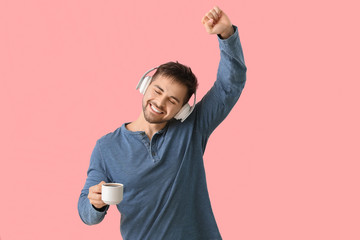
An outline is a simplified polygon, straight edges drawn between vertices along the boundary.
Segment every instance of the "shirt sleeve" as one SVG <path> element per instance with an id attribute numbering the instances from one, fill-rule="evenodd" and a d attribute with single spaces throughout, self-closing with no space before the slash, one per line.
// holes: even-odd
<path id="1" fill-rule="evenodd" d="M 91 155 L 89 167 L 87 173 L 87 178 L 84 187 L 81 192 L 78 203 L 78 211 L 81 219 L 84 223 L 88 225 L 92 225 L 100 223 L 104 218 L 106 214 L 109 207 L 108 205 L 101 209 L 97 209 L 92 205 L 87 197 L 90 187 L 100 183 L 102 181 L 108 182 L 108 178 L 106 176 L 106 171 L 104 162 L 102 158 L 100 145 L 100 141 L 98 140 Z"/>
<path id="2" fill-rule="evenodd" d="M 221 39 L 219 35 L 218 37 L 220 52 L 220 62 L 218 67 L 217 78 L 213 86 L 196 106 L 194 110 L 197 112 L 196 117 L 196 122 L 197 128 L 203 133 L 205 138 L 209 137 L 210 135 L 215 129 L 227 116 L 239 98 L 245 85 L 246 79 L 246 72 L 247 70 L 244 59 L 243 52 L 237 27 L 233 26 L 235 33 L 226 39 Z"/>

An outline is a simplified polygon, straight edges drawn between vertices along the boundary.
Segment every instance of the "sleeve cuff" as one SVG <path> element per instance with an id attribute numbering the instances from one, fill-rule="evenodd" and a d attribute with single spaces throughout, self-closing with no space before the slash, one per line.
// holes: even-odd
<path id="1" fill-rule="evenodd" d="M 101 208 L 97 208 L 93 205 L 91 206 L 98 212 L 105 212 L 109 207 L 109 205 L 105 205 L 105 206 Z"/>
<path id="2" fill-rule="evenodd" d="M 217 35 L 219 39 L 220 40 L 225 41 L 231 38 L 233 38 L 234 35 L 237 34 L 237 27 L 234 25 L 232 25 L 234 32 L 231 36 L 226 39 L 223 39 L 220 34 L 217 34 Z"/>

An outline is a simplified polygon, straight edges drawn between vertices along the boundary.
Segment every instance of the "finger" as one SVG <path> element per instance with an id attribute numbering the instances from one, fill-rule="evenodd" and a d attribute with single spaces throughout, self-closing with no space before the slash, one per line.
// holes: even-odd
<path id="1" fill-rule="evenodd" d="M 95 189 L 97 185 L 93 186 L 92 185 L 89 189 L 89 194 L 93 192 L 94 192 L 94 187 Z"/>
<path id="2" fill-rule="evenodd" d="M 214 19 L 211 19 L 206 22 L 206 25 L 209 31 L 210 30 L 213 28 L 214 23 Z"/>
<path id="3" fill-rule="evenodd" d="M 89 193 L 88 195 L 88 199 L 95 200 L 101 200 L 101 193 Z"/>
<path id="4" fill-rule="evenodd" d="M 89 199 L 91 203 L 103 203 L 102 199 L 100 198 L 101 199 L 96 199 L 93 198 Z"/>
<path id="5" fill-rule="evenodd" d="M 212 9 L 214 9 L 219 16 L 220 16 L 222 12 L 220 8 L 217 6 L 216 6 Z"/>
<path id="6" fill-rule="evenodd" d="M 101 181 L 100 183 L 91 187 L 92 188 L 92 192 L 99 193 L 101 193 L 102 189 L 102 185 L 106 183 L 107 182 Z"/>
<path id="7" fill-rule="evenodd" d="M 201 21 L 202 23 L 203 24 L 204 24 L 210 19 L 206 16 L 204 16 Z"/>
<path id="8" fill-rule="evenodd" d="M 214 9 L 218 15 L 219 16 L 219 20 L 223 15 L 223 11 L 217 6 L 215 6 Z"/>
<path id="9" fill-rule="evenodd" d="M 97 184 L 99 185 L 95 185 L 89 188 L 89 192 L 94 193 L 101 193 L 101 189 L 102 189 L 101 185 Z"/>
<path id="10" fill-rule="evenodd" d="M 90 203 L 96 207 L 100 208 L 101 207 L 105 205 L 106 205 L 103 201 L 99 200 L 101 201 L 97 200 L 90 200 Z"/>
<path id="11" fill-rule="evenodd" d="M 211 12 L 212 15 L 214 16 L 214 20 L 217 21 L 218 21 L 219 17 L 219 16 L 215 10 L 216 9 L 212 9 Z"/>
<path id="12" fill-rule="evenodd" d="M 98 185 L 103 186 L 101 185 L 106 184 L 106 182 L 105 181 L 101 181 Z"/>
<path id="13" fill-rule="evenodd" d="M 95 206 L 103 205 L 104 203 L 100 200 L 93 200 L 91 198 L 89 202 L 91 202 L 89 203 Z"/>
<path id="14" fill-rule="evenodd" d="M 210 19 L 215 19 L 214 15 L 210 12 L 209 12 L 205 15 Z"/>
<path id="15" fill-rule="evenodd" d="M 94 186 L 89 189 L 89 192 L 96 193 L 101 193 L 101 186 L 97 185 Z"/>

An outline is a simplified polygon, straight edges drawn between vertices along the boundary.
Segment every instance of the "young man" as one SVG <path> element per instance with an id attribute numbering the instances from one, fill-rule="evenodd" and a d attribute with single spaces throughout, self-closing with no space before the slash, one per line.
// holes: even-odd
<path id="1" fill-rule="evenodd" d="M 121 214 L 121 233 L 124 240 L 166 239 L 173 240 L 184 239 L 189 240 L 196 239 L 213 240 L 221 238 L 211 207 L 206 182 L 203 160 L 203 156 L 208 139 L 213 130 L 223 121 L 237 101 L 244 87 L 246 78 L 246 68 L 237 28 L 232 25 L 226 14 L 216 6 L 203 17 L 202 22 L 207 32 L 218 36 L 221 55 L 216 82 L 200 102 L 196 104 L 189 116 L 181 121 L 173 119 L 196 91 L 197 81 L 190 68 L 180 64 L 171 62 L 160 66 L 154 75 L 150 84 L 145 90 L 140 117 L 133 122 L 124 124 L 113 132 L 106 135 L 98 140 L 92 154 L 86 182 L 79 199 L 78 208 L 81 219 L 88 225 L 100 223 L 105 216 L 108 206 L 101 199 L 101 185 L 106 182 L 116 182 L 124 184 L 124 193 L 123 200 L 117 207 Z"/>

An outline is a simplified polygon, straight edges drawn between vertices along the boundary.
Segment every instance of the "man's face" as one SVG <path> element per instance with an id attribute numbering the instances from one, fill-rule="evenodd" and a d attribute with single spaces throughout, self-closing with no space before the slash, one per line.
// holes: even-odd
<path id="1" fill-rule="evenodd" d="M 182 107 L 184 103 L 184 100 L 187 94 L 187 87 L 183 85 L 178 83 L 172 79 L 164 76 L 159 75 L 152 82 L 147 89 L 144 95 L 142 104 L 144 116 L 146 121 L 150 123 L 163 123 L 168 121 L 172 119 L 178 112 Z"/>

